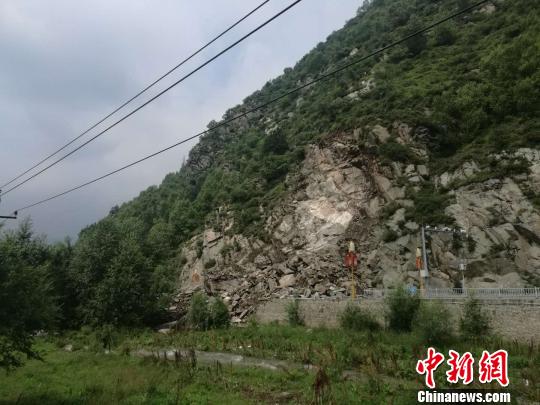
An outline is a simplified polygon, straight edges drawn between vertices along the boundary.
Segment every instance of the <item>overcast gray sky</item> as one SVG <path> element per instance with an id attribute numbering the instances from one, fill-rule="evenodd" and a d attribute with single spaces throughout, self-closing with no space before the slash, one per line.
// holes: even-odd
<path id="1" fill-rule="evenodd" d="M 197 0 L 85 0 L 0 0 L 0 183 L 4 183 L 83 131 L 263 0 Z M 5 213 L 91 179 L 202 130 L 211 119 L 219 119 L 228 108 L 237 104 L 268 80 L 277 76 L 354 15 L 363 0 L 306 0 L 221 58 L 91 144 L 40 176 L 4 197 L 0 207 L 0 213 Z M 130 200 L 150 185 L 159 183 L 167 173 L 178 170 L 193 143 L 187 144 L 124 172 L 64 197 L 23 212 L 21 217 L 31 215 L 36 232 L 47 234 L 50 241 L 76 236 L 80 229 L 106 215 L 112 206 Z M 294 0 L 272 0 L 255 15 L 166 80 L 148 94 L 154 94 L 292 2 Z"/>

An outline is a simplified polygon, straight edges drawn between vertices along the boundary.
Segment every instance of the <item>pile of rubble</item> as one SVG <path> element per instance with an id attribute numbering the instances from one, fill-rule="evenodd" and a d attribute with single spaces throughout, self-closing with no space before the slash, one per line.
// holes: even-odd
<path id="1" fill-rule="evenodd" d="M 206 273 L 204 287 L 207 294 L 221 297 L 230 309 L 233 322 L 242 322 L 263 302 L 276 298 L 296 297 L 301 298 L 342 298 L 346 296 L 350 287 L 350 277 L 345 269 L 334 263 L 317 261 L 315 265 L 314 263 L 296 256 L 284 263 L 272 264 L 269 258 L 259 254 L 255 259 L 256 269 L 245 274 L 231 274 L 231 268 L 215 269 Z"/>

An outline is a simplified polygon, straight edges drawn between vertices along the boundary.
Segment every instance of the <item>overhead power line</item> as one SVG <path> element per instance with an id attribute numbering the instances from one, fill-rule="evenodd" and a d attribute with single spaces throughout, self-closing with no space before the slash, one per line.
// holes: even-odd
<path id="1" fill-rule="evenodd" d="M 77 147 L 51 163 L 29 177 L 13 186 L 1 194 L 0 197 L 5 195 L 16 189 L 44 172 L 78 151 L 113 128 L 117 125 L 133 115 L 143 108 L 187 79 L 200 70 L 214 61 L 270 23 L 304 0 L 297 0 L 242 37 L 227 47 L 169 86 L 127 114 L 110 125 L 100 132 Z"/>
<path id="2" fill-rule="evenodd" d="M 466 13 L 491 0 L 482 0 L 470 6 L 450 15 L 415 32 L 374 51 L 369 54 L 354 60 L 334 70 L 320 76 L 302 85 L 284 93 L 262 104 L 221 122 L 208 129 L 180 141 L 167 147 L 101 176 L 60 193 L 20 208 L 17 211 L 25 210 L 47 202 L 65 195 L 97 182 L 122 171 L 145 161 L 201 136 L 209 133 L 232 122 L 247 116 L 252 113 L 262 109 L 284 98 L 318 82 L 329 78 L 341 72 L 391 48 L 403 43 L 412 38 L 423 33 L 456 17 Z"/>
<path id="3" fill-rule="evenodd" d="M 146 92 L 161 81 L 200 53 L 253 14 L 269 2 L 271 0 L 266 0 L 255 8 L 238 20 L 233 24 L 212 39 L 196 51 L 184 59 L 175 66 L 162 75 L 112 111 L 104 117 L 80 134 L 58 149 L 41 160 L 25 171 L 21 173 L 6 183 L 0 186 L 0 188 L 4 188 L 28 173 L 78 140 L 92 130 L 130 103 Z"/>

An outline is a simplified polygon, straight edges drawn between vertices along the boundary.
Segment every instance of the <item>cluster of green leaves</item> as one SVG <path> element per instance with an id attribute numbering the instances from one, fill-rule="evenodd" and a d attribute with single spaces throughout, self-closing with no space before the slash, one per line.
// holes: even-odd
<path id="1" fill-rule="evenodd" d="M 407 190 L 408 197 L 414 201 L 414 205 L 410 207 L 407 207 L 405 215 L 406 219 L 415 221 L 420 224 L 433 224 L 437 225 L 446 224 L 451 225 L 454 221 L 454 219 L 444 213 L 444 209 L 452 202 L 452 198 L 441 190 L 434 187 L 434 185 L 430 183 L 426 183 L 417 191 L 410 189 Z"/>
<path id="2" fill-rule="evenodd" d="M 422 301 L 416 293 L 412 293 L 402 286 L 398 286 L 386 299 L 388 327 L 397 332 L 408 332 L 412 331 L 420 336 L 425 343 L 433 345 L 445 345 L 454 341 L 457 332 L 453 328 L 451 319 L 452 315 L 449 310 L 443 303 L 436 301 Z M 482 307 L 481 302 L 473 297 L 466 301 L 463 312 L 459 320 L 459 335 L 463 338 L 468 340 L 483 339 L 489 336 L 491 332 L 491 319 Z"/>
<path id="3" fill-rule="evenodd" d="M 419 161 L 418 157 L 414 154 L 408 146 L 399 143 L 395 141 L 391 140 L 382 144 L 378 147 L 379 155 L 388 162 L 396 162 L 411 163 L 415 163 Z"/>
<path id="4" fill-rule="evenodd" d="M 163 319 L 163 307 L 167 302 L 168 294 L 173 292 L 176 261 L 172 250 L 162 247 L 170 241 L 171 233 L 165 224 L 156 224 L 146 233 L 142 221 L 106 219 L 84 230 L 75 246 L 69 267 L 69 275 L 77 295 L 77 322 L 90 325 L 109 324 L 119 326 L 136 326 L 144 324 L 155 324 Z"/>
<path id="5" fill-rule="evenodd" d="M 287 304 L 286 308 L 287 318 L 289 325 L 294 326 L 300 326 L 304 325 L 304 321 L 303 317 L 301 313 L 299 302 L 298 300 L 294 300 Z"/>
<path id="6" fill-rule="evenodd" d="M 421 336 L 421 337 L 427 344 L 434 345 L 443 345 L 452 342 L 454 337 L 454 332 L 452 327 L 450 311 L 444 304 L 438 301 L 433 301 L 431 302 L 422 302 L 416 313 L 412 322 L 412 329 Z"/>
<path id="7" fill-rule="evenodd" d="M 53 274 L 57 268 L 53 265 L 50 249 L 42 240 L 33 236 L 29 222 L 24 222 L 18 231 L 6 233 L 0 240 L 0 367 L 8 370 L 21 365 L 25 357 L 36 358 L 40 356 L 32 349 L 33 336 L 37 331 L 54 328 L 59 320 L 59 312 L 58 303 L 56 298 Z"/>
<path id="8" fill-rule="evenodd" d="M 491 331 L 491 320 L 489 316 L 482 308 L 480 301 L 474 298 L 472 298 L 466 303 L 463 315 L 460 321 L 460 329 L 463 336 L 470 339 L 478 339 L 488 335 Z"/>
<path id="9" fill-rule="evenodd" d="M 17 231 L 5 231 L 0 238 L 0 367 L 11 368 L 21 364 L 25 356 L 34 358 L 36 354 L 32 349 L 33 335 L 40 330 L 50 332 L 56 329 L 63 329 L 90 325 L 101 330 L 155 324 L 164 320 L 164 312 L 174 287 L 177 264 L 169 249 L 160 249 L 163 245 L 155 241 L 162 238 L 158 227 L 147 233 L 135 223 L 106 220 L 85 229 L 74 248 L 69 241 L 48 245 L 44 239 L 33 235 L 30 221 L 23 221 Z"/>
<path id="10" fill-rule="evenodd" d="M 215 297 L 210 299 L 201 293 L 195 293 L 192 298 L 190 308 L 188 314 L 188 322 L 191 327 L 196 330 L 204 330 L 226 328 L 230 327 L 230 315 L 226 304 L 219 298 Z"/>
<path id="11" fill-rule="evenodd" d="M 386 299 L 387 313 L 386 313 L 389 328 L 396 331 L 400 332 L 412 331 L 412 324 L 421 302 L 417 294 L 413 294 L 404 287 L 399 285 Z"/>
<path id="12" fill-rule="evenodd" d="M 349 304 L 340 316 L 340 324 L 343 329 L 358 331 L 366 330 L 375 331 L 380 330 L 381 326 L 373 316 L 372 314 L 362 310 L 360 307 L 350 304 Z"/>

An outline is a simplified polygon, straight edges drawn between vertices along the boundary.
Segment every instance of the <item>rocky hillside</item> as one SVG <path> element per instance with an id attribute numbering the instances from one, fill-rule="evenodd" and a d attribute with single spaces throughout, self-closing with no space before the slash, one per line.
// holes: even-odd
<path id="1" fill-rule="evenodd" d="M 230 232 L 233 223 L 225 221 L 218 226 L 209 227 L 185 244 L 182 255 L 185 259 L 181 281 L 182 295 L 201 289 L 225 299 L 241 320 L 260 300 L 289 296 L 312 297 L 344 297 L 350 289 L 350 277 L 342 264 L 348 240 L 354 240 L 361 254 L 358 287 L 391 287 L 401 283 L 419 284 L 419 276 L 415 268 L 415 250 L 419 243 L 419 223 L 413 214 L 415 202 L 432 196 L 422 194 L 422 187 L 432 182 L 440 188 L 451 186 L 446 207 L 432 207 L 448 217 L 448 222 L 467 230 L 467 237 L 458 238 L 450 234 L 434 233 L 427 239 L 431 271 L 429 283 L 432 288 L 460 287 L 462 278 L 458 266 L 461 258 L 467 261 L 466 287 L 521 287 L 540 284 L 540 216 L 538 210 L 525 196 L 521 188 L 540 190 L 540 151 L 523 148 L 513 154 L 493 156 L 501 165 L 518 157 L 530 162 L 530 174 L 484 179 L 476 162 L 470 161 L 453 171 L 433 176 L 426 165 L 395 162 L 386 167 L 359 149 L 360 132 L 329 137 L 325 142 L 307 147 L 306 157 L 300 170 L 288 179 L 290 193 L 271 211 L 267 213 L 264 227 L 270 236 L 265 240 Z M 408 125 L 396 123 L 391 132 L 380 125 L 367 130 L 373 143 L 386 142 L 392 131 L 404 145 L 413 143 Z"/>
<path id="2" fill-rule="evenodd" d="M 342 263 L 347 240 L 354 240 L 361 256 L 359 286 L 378 288 L 419 281 L 413 264 L 421 223 L 466 229 L 464 237 L 435 233 L 427 238 L 432 287 L 460 286 L 459 260 L 467 259 L 466 283 L 468 287 L 515 287 L 540 285 L 540 131 L 538 89 L 540 85 L 540 4 L 523 0 L 494 0 L 473 12 L 323 82 L 308 87 L 259 112 L 218 129 L 203 137 L 179 172 L 168 175 L 159 187 L 152 187 L 130 202 L 114 208 L 106 219 L 82 231 L 75 256 L 95 245 L 103 227 L 121 228 L 118 238 L 130 237 L 153 269 L 153 288 L 157 288 L 174 276 L 177 288 L 170 309 L 183 312 L 185 299 L 197 288 L 224 298 L 239 322 L 261 301 L 277 296 L 345 296 L 350 280 Z M 469 4 L 467 0 L 375 0 L 361 7 L 355 17 L 291 68 L 223 115 L 225 120 L 251 108 Z"/>

